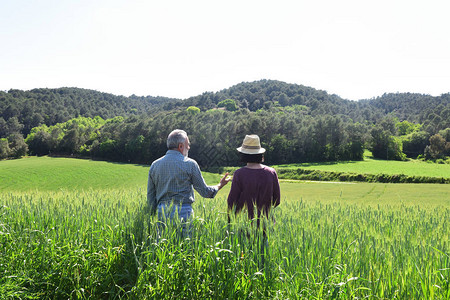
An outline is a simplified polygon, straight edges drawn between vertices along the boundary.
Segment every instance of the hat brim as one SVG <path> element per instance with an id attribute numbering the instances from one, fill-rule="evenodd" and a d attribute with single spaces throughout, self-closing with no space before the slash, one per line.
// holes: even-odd
<path id="1" fill-rule="evenodd" d="M 265 148 L 262 148 L 262 147 L 258 149 L 244 149 L 241 147 L 237 148 L 236 148 L 238 152 L 246 154 L 261 154 L 266 152 Z"/>

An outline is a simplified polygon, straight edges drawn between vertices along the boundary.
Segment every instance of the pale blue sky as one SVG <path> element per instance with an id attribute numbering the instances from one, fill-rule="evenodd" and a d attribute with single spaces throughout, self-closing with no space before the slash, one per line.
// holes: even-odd
<path id="1" fill-rule="evenodd" d="M 115 0 L 0 0 L 0 90 L 67 87 L 87 88 L 119 95 L 146 95 L 185 98 L 209 91 L 218 91 L 244 81 L 271 79 L 310 86 L 352 100 L 375 97 L 387 92 L 415 92 L 434 95 L 450 92 L 450 0 L 391 0 L 369 1 L 360 0 L 266 1 L 231 0 L 225 1 L 203 0 L 167 0 L 163 1 Z"/>

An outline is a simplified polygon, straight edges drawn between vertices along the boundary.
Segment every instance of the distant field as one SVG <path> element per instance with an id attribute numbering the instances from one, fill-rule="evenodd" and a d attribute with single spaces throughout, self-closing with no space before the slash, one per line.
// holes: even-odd
<path id="1" fill-rule="evenodd" d="M 14 160 L 0 161 L 0 191 L 19 191 L 42 190 L 71 190 L 104 189 L 120 189 L 134 187 L 142 187 L 146 186 L 149 166 L 143 165 L 127 164 L 67 158 L 35 157 L 22 158 L 24 159 Z M 205 174 L 205 179 L 218 178 L 218 174 Z"/>
<path id="2" fill-rule="evenodd" d="M 38 157 L 29 157 L 17 160 L 0 161 L 0 191 L 15 190 L 23 191 L 36 190 L 54 190 L 65 189 L 69 190 L 80 189 L 113 189 L 141 185 L 145 182 L 146 175 L 149 167 L 137 165 L 114 163 L 98 161 L 64 158 Z"/>
<path id="3" fill-rule="evenodd" d="M 391 175 L 396 174 L 402 174 L 410 176 L 418 176 L 439 177 L 450 178 L 450 164 L 437 164 L 414 160 L 415 161 L 389 161 L 367 158 L 363 161 L 326 162 L 316 163 L 308 163 L 283 165 L 276 166 L 279 168 L 298 168 L 315 170 L 341 172 L 364 174 L 387 174 Z"/>
<path id="4" fill-rule="evenodd" d="M 378 183 L 342 183 L 320 182 L 302 182 L 296 183 L 292 181 L 282 181 L 281 187 L 282 193 L 282 198 L 293 200 L 301 200 L 307 203 L 321 203 L 325 204 L 338 202 L 342 204 L 347 204 L 363 206 L 372 206 L 385 205 L 395 207 L 404 205 L 407 206 L 415 206 L 419 205 L 425 208 L 430 207 L 442 206 L 450 208 L 450 186 L 442 184 L 400 184 Z"/>
<path id="5" fill-rule="evenodd" d="M 30 157 L 17 160 L 0 161 L 0 192 L 52 191 L 111 190 L 140 190 L 145 191 L 147 184 L 147 179 L 149 166 L 66 158 Z M 431 184 L 396 184 L 374 183 L 334 183 L 301 181 L 281 180 L 282 199 L 300 200 L 311 203 L 316 202 L 328 203 L 336 201 L 348 204 L 369 205 L 389 204 L 394 206 L 401 205 L 418 205 L 434 206 L 441 205 L 450 207 L 450 189 L 449 185 Z M 203 172 L 206 182 L 212 185 L 218 183 L 220 175 L 207 172 Z M 227 196 L 231 183 L 219 192 L 219 196 Z"/>

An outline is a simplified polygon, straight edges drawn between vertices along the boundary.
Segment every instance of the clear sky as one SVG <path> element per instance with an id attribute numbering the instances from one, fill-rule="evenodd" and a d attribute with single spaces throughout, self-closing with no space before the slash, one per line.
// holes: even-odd
<path id="1" fill-rule="evenodd" d="M 0 90 L 69 87 L 80 87 L 119 95 L 160 96 L 186 98 L 210 91 L 215 92 L 245 81 L 270 79 L 305 85 L 353 100 L 376 97 L 388 92 L 416 92 L 436 96 L 450 92 L 450 0 L 379 0 L 375 1 L 355 0 L 257 0 L 157 0 L 0 0 Z"/>

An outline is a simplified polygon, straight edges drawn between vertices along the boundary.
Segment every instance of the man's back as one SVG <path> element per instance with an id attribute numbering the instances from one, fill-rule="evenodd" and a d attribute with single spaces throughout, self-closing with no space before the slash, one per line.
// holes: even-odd
<path id="1" fill-rule="evenodd" d="M 149 173 L 148 189 L 147 193 L 149 204 L 154 210 L 159 203 L 191 204 L 195 201 L 193 188 L 195 188 L 200 195 L 207 198 L 213 198 L 217 192 L 217 188 L 213 187 L 207 186 L 203 178 L 199 167 L 195 160 L 189 158 L 184 156 L 179 152 L 175 150 L 168 150 L 164 156 L 153 162 L 150 168 Z"/>
<path id="2" fill-rule="evenodd" d="M 194 199 L 190 199 L 190 195 L 192 191 L 192 182 L 191 178 L 193 161 L 189 158 L 185 157 L 178 152 L 173 150 L 169 150 L 166 155 L 153 162 L 150 169 L 149 174 L 155 187 L 155 195 L 158 202 L 163 202 L 174 201 L 174 203 L 181 203 L 185 202 L 192 203 Z"/>

